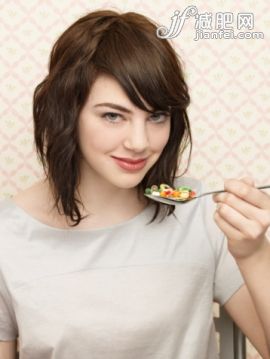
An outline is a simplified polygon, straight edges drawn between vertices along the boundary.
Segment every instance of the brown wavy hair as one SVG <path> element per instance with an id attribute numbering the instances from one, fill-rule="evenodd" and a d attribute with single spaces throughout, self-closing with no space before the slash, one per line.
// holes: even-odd
<path id="1" fill-rule="evenodd" d="M 71 227 L 77 226 L 86 216 L 82 217 L 77 204 L 82 202 L 75 196 L 80 177 L 80 151 L 77 132 L 79 115 L 87 99 L 92 86 L 98 75 L 102 73 L 112 75 L 120 84 L 133 104 L 145 111 L 149 112 L 140 99 L 138 94 L 155 110 L 169 111 L 171 118 L 171 128 L 168 141 L 158 160 L 145 176 L 138 186 L 138 195 L 142 195 L 145 188 L 155 184 L 166 183 L 172 186 L 185 148 L 190 145 L 188 164 L 182 176 L 189 166 L 192 147 L 191 130 L 186 110 L 190 102 L 190 98 L 182 69 L 181 60 L 168 40 L 158 38 L 156 34 L 158 24 L 141 14 L 133 12 L 120 13 L 110 10 L 96 10 L 80 18 L 64 31 L 54 44 L 50 55 L 48 75 L 35 88 L 33 98 L 34 139 L 36 150 L 50 185 L 55 202 L 54 206 L 60 214 L 59 201 L 66 217 L 75 222 Z M 175 206 L 162 204 L 155 202 L 155 213 L 150 223 L 156 219 L 161 210 L 164 214 L 162 219 L 174 212 Z"/>

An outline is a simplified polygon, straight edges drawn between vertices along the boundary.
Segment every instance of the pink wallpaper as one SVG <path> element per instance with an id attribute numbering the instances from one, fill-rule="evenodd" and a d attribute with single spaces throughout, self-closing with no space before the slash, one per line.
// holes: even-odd
<path id="1" fill-rule="evenodd" d="M 108 1 L 64 0 L 59 1 L 41 0 L 0 1 L 1 44 L 0 63 L 1 88 L 0 95 L 0 171 L 1 197 L 11 196 L 20 190 L 28 187 L 42 176 L 42 170 L 33 151 L 32 98 L 33 90 L 47 72 L 48 56 L 54 41 L 66 27 L 85 12 L 99 8 L 107 8 L 125 11 L 138 11 L 154 19 L 168 28 L 175 10 L 182 11 L 190 5 L 197 7 L 197 19 L 194 15 L 187 19 L 180 33 L 171 40 L 183 60 L 192 99 L 189 111 L 194 143 L 191 165 L 187 174 L 204 180 L 211 189 L 222 187 L 224 178 L 237 177 L 245 175 L 253 176 L 257 185 L 270 183 L 269 161 L 270 157 L 270 50 L 270 2 L 266 0 L 254 1 L 234 0 L 184 1 Z M 264 35 L 264 39 L 230 39 L 226 38 L 193 40 L 196 36 L 196 30 L 214 32 L 216 23 L 219 27 L 231 26 L 236 33 L 243 31 L 251 33 L 261 31 Z M 253 17 L 253 29 L 237 29 L 237 15 L 250 12 Z M 248 359 L 260 358 L 249 344 Z M 246 24 L 250 26 L 249 19 Z"/>

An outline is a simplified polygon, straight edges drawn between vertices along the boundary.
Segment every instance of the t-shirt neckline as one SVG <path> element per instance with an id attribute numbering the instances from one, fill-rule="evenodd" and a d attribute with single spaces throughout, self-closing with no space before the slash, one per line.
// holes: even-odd
<path id="1" fill-rule="evenodd" d="M 99 228 L 85 229 L 77 229 L 72 227 L 68 228 L 60 228 L 51 226 L 39 220 L 32 216 L 26 211 L 21 207 L 16 204 L 11 197 L 6 199 L 6 201 L 15 212 L 21 217 L 25 220 L 29 222 L 36 228 L 42 228 L 51 231 L 66 233 L 84 233 L 89 234 L 94 233 L 98 233 L 123 227 L 129 225 L 145 216 L 148 211 L 150 210 L 151 204 L 147 205 L 143 210 L 133 217 L 129 219 L 116 224 L 104 227 Z"/>

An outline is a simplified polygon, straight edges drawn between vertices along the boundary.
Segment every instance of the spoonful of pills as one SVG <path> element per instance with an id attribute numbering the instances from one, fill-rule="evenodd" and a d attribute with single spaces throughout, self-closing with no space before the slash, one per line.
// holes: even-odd
<path id="1" fill-rule="evenodd" d="M 197 195 L 195 190 L 188 186 L 182 186 L 175 188 L 175 189 L 166 184 L 160 184 L 160 186 L 152 185 L 151 188 L 146 188 L 144 194 L 147 197 L 155 201 L 167 204 L 175 204 L 182 203 L 180 204 L 186 203 L 194 199 L 197 199 L 206 195 L 225 192 L 227 191 L 223 190 L 219 190 L 201 193 Z M 266 185 L 257 187 L 255 188 L 260 189 L 270 188 L 270 185 Z"/>

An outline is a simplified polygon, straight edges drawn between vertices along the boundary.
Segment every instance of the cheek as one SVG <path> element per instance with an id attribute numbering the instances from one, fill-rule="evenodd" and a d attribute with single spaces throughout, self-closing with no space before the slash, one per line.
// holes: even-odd
<path id="1" fill-rule="evenodd" d="M 155 133 L 153 133 L 151 142 L 153 150 L 157 151 L 158 152 L 162 152 L 168 141 L 170 133 L 170 127 L 162 129 L 161 130 Z"/>
<path id="2" fill-rule="evenodd" d="M 117 136 L 113 136 L 112 130 L 100 126 L 93 120 L 92 123 L 88 122 L 82 122 L 80 127 L 79 132 L 80 143 L 82 148 L 87 151 L 91 150 L 92 152 L 97 151 L 104 152 L 109 151 L 114 148 L 117 144 L 119 140 Z"/>

